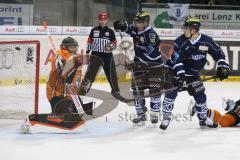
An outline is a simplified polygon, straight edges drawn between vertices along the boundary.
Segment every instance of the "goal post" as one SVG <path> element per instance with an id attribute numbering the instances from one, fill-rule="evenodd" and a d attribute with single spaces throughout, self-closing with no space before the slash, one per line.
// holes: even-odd
<path id="1" fill-rule="evenodd" d="M 25 41 L 0 41 L 0 91 L 1 89 L 0 98 L 0 118 L 22 118 L 31 113 L 38 113 L 39 97 L 39 85 L 40 63 L 40 42 L 36 40 L 29 40 Z"/>

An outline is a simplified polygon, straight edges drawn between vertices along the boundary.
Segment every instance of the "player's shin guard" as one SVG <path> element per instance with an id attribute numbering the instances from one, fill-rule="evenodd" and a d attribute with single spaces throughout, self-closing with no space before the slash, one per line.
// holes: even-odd
<path id="1" fill-rule="evenodd" d="M 158 123 L 158 121 L 161 105 L 161 98 L 159 97 L 151 97 L 150 104 L 151 111 L 150 116 L 151 123 Z"/>

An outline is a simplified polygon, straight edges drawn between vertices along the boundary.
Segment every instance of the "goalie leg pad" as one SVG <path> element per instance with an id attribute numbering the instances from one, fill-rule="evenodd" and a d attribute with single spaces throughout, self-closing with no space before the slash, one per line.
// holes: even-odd
<path id="1" fill-rule="evenodd" d="M 60 114 L 65 113 L 63 114 L 68 113 L 78 113 L 78 112 L 75 105 L 73 101 L 69 99 L 61 99 L 63 100 L 59 101 L 56 105 L 53 113 Z M 82 104 L 82 107 L 84 111 L 87 115 L 92 115 L 93 108 L 94 104 L 94 102 L 90 102 L 88 103 Z"/>
<path id="2" fill-rule="evenodd" d="M 55 109 L 57 104 L 62 100 L 65 99 L 63 97 L 59 96 L 56 96 L 52 97 L 52 98 L 49 102 L 51 106 L 52 112 L 53 113 L 55 113 Z"/>
<path id="3" fill-rule="evenodd" d="M 32 126 L 33 125 L 37 124 L 42 125 L 57 128 L 67 130 L 72 130 L 84 124 L 85 122 L 86 121 L 82 120 L 80 115 L 76 114 L 72 114 L 66 113 L 68 114 L 35 114 L 29 115 L 29 120 Z"/>

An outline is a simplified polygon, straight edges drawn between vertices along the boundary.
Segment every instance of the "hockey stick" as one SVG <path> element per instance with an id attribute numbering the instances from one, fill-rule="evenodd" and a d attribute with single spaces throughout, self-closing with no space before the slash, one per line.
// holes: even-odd
<path id="1" fill-rule="evenodd" d="M 166 90 L 165 89 L 161 90 L 158 92 L 153 94 L 149 94 L 142 97 L 143 98 L 147 98 L 153 96 L 158 96 L 165 93 L 173 91 L 178 89 L 178 87 L 174 87 Z M 218 78 L 216 77 L 218 76 L 214 76 L 207 78 L 201 81 L 203 82 L 214 79 Z M 195 81 L 187 84 L 186 85 L 187 87 L 197 82 Z"/>
<path id="2" fill-rule="evenodd" d="M 69 84 L 70 85 L 67 85 L 69 91 L 72 99 L 75 105 L 79 115 L 83 115 L 81 114 L 85 113 L 82 107 L 83 106 L 83 102 L 82 101 L 78 96 L 76 93 L 76 91 L 73 85 Z"/>
<path id="3" fill-rule="evenodd" d="M 95 104 L 95 102 L 91 102 L 84 104 L 81 98 L 77 93 L 75 88 L 74 85 L 70 84 L 68 84 L 67 87 L 70 93 L 70 95 L 74 103 L 74 105 L 75 105 L 79 115 L 88 114 L 90 114 L 86 112 L 88 112 L 92 113 L 92 110 Z M 84 110 L 84 108 L 86 109 L 88 110 Z M 89 108 L 90 106 L 91 108 L 91 109 Z"/>
<path id="4" fill-rule="evenodd" d="M 131 69 L 132 78 L 133 82 L 135 85 L 136 91 L 138 96 L 140 96 L 140 92 L 139 89 L 136 84 L 136 80 L 133 72 Z M 121 38 L 121 42 L 123 42 L 123 35 L 121 31 L 119 31 L 119 33 Z M 124 47 L 123 50 L 124 48 L 124 53 L 126 57 L 127 55 L 127 48 Z M 126 63 L 127 63 L 125 60 L 125 65 L 126 67 Z"/>
<path id="5" fill-rule="evenodd" d="M 158 96 L 166 93 L 169 92 L 173 91 L 178 89 L 178 87 L 174 87 L 169 89 L 164 90 L 166 89 L 160 90 L 160 91 L 153 94 L 148 94 L 140 97 L 142 98 L 142 99 L 154 96 Z M 207 78 L 201 81 L 203 82 L 214 79 L 218 78 L 216 77 L 218 76 L 214 76 Z M 124 99 L 125 104 L 126 103 L 129 103 L 134 101 L 134 99 Z M 197 83 L 195 82 L 197 81 L 186 84 L 186 86 L 189 86 L 195 83 Z"/>
<path id="6" fill-rule="evenodd" d="M 54 54 L 55 52 L 55 57 L 57 60 L 60 66 L 62 66 L 62 62 L 61 61 L 57 55 L 57 50 L 55 44 L 51 35 L 49 31 L 48 24 L 47 26 L 47 21 L 45 20 L 44 19 L 43 24 L 44 29 L 47 33 L 48 39 L 49 40 L 52 47 Z"/>
<path id="7" fill-rule="evenodd" d="M 49 31 L 48 24 L 47 26 L 47 21 L 45 20 L 44 19 L 43 24 L 44 29 L 47 33 L 47 35 L 51 45 L 56 55 L 57 51 L 57 50 L 51 35 Z"/>

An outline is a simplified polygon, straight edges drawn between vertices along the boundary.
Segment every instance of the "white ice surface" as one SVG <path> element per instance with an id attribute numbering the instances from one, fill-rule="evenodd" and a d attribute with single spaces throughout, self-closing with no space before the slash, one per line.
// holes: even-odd
<path id="1" fill-rule="evenodd" d="M 23 121 L 17 120 L 0 120 L 0 160 L 18 160 L 16 159 L 27 160 L 82 160 L 95 159 L 118 160 L 131 159 L 156 160 L 160 159 L 167 160 L 240 160 L 239 149 L 240 143 L 239 128 L 222 128 L 201 130 L 198 126 L 198 121 L 195 116 L 193 119 L 180 117 L 172 122 L 166 131 L 161 131 L 158 127 L 154 128 L 149 124 L 142 128 L 133 128 L 129 119 L 129 115 L 134 112 L 134 108 L 119 102 L 118 108 L 101 118 L 90 121 L 80 128 L 71 132 L 39 126 L 32 127 L 32 134 L 28 135 L 19 134 L 18 130 Z M 235 100 L 239 98 L 240 83 L 205 83 L 206 89 L 206 93 L 208 96 L 208 107 L 217 109 L 223 113 L 221 106 L 222 97 L 231 98 Z M 177 99 L 175 104 L 174 115 L 186 115 L 188 105 L 190 98 L 186 93 L 181 93 Z M 50 110 L 45 94 L 45 86 L 41 86 L 40 105 L 40 112 L 49 112 Z M 93 87 L 99 89 L 110 90 L 109 85 L 105 84 L 94 84 Z M 129 114 L 125 120 L 125 114 Z M 122 120 L 123 114 L 125 121 Z"/>

